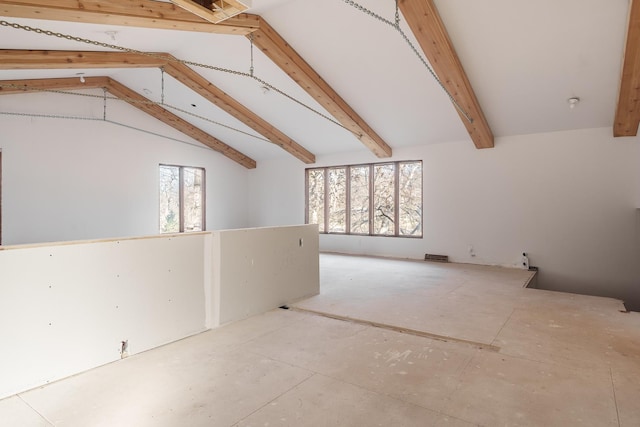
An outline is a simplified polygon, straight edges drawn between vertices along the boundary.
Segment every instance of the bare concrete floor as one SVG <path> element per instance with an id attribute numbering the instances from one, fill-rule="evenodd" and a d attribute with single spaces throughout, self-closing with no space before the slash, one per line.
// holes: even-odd
<path id="1" fill-rule="evenodd" d="M 321 295 L 296 303 L 292 310 L 275 310 L 0 401 L 0 426 L 465 426 L 640 426 L 640 313 L 622 313 L 620 301 L 523 288 L 529 272 L 499 268 L 389 260 L 323 254 L 321 258 Z M 313 312 L 366 321 L 361 323 L 324 317 Z M 401 333 L 392 329 L 407 329 L 414 333 Z M 419 336 L 421 331 L 438 339 Z M 370 321 L 385 327 L 366 325 Z"/>

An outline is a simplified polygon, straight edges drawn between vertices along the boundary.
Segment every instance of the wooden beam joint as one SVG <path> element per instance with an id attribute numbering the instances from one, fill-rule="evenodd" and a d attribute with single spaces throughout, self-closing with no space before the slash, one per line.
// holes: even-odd
<path id="1" fill-rule="evenodd" d="M 247 10 L 248 6 L 241 1 L 237 0 L 171 0 L 172 3 L 192 13 L 197 16 L 210 22 L 216 24 L 220 23 L 237 15 Z"/>
<path id="2" fill-rule="evenodd" d="M 310 164 L 315 162 L 315 155 L 274 127 L 186 65 L 178 61 L 172 56 L 166 53 L 155 53 L 151 56 L 142 54 L 117 52 L 38 51 L 8 50 L 0 50 L 0 69 L 53 69 L 108 68 L 163 67 L 166 73 L 190 89 L 204 97 L 209 101 L 305 163 Z"/>
<path id="3" fill-rule="evenodd" d="M 255 30 L 258 25 L 258 16 L 241 13 L 220 23 L 215 24 L 171 3 L 149 0 L 58 0 L 54 2 L 50 0 L 0 0 L 0 16 L 9 17 L 101 24 L 203 32 L 210 33 L 245 35 Z"/>

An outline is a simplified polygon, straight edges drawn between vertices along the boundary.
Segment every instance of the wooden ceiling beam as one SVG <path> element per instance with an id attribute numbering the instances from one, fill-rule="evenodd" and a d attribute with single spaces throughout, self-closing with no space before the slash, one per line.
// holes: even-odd
<path id="1" fill-rule="evenodd" d="M 116 52 L 56 51 L 0 50 L 0 69 L 62 69 L 163 67 L 166 73 L 211 102 L 269 140 L 305 163 L 310 164 L 315 162 L 315 155 L 274 127 L 213 84 L 187 66 L 176 61 L 174 57 L 166 53 L 156 53 L 153 57 L 141 54 Z"/>
<path id="2" fill-rule="evenodd" d="M 26 50 L 14 50 L 0 49 L 0 69 L 4 70 L 29 69 L 73 69 L 96 68 L 147 68 L 160 67 L 166 64 L 166 60 L 150 56 L 132 53 L 116 52 L 72 51 Z M 158 54 L 160 55 L 170 57 L 168 54 Z"/>
<path id="3" fill-rule="evenodd" d="M 259 29 L 252 33 L 255 45 L 267 56 L 329 112 L 333 117 L 345 127 L 357 135 L 363 144 L 373 152 L 377 157 L 384 158 L 392 156 L 392 149 L 347 103 L 264 19 L 260 18 Z"/>
<path id="4" fill-rule="evenodd" d="M 613 128 L 614 137 L 632 136 L 636 136 L 640 122 L 640 0 L 631 0 L 629 7 L 628 25 L 621 79 L 619 88 L 618 99 Z"/>
<path id="5" fill-rule="evenodd" d="M 54 1 L 48 0 L 0 0 L 0 16 L 73 22 L 178 30 L 223 34 L 245 35 L 255 30 L 258 25 L 258 17 L 254 15 L 241 14 L 216 24 L 197 16 L 186 10 L 171 3 L 149 0 L 58 0 Z"/>
<path id="6" fill-rule="evenodd" d="M 440 80 L 461 107 L 472 119 L 472 123 L 456 109 L 477 149 L 494 147 L 494 137 L 482 110 L 437 10 L 433 0 L 399 0 L 399 7 L 404 17 L 420 45 L 427 59 Z"/>
<path id="7" fill-rule="evenodd" d="M 9 80 L 0 80 L 0 95 L 5 95 L 38 91 L 57 90 L 73 90 L 86 89 L 105 88 L 109 83 L 109 77 L 84 77 L 85 81 L 83 84 L 77 76 L 72 78 L 60 78 Z"/>
<path id="8" fill-rule="evenodd" d="M 233 98 L 187 66 L 183 64 L 174 62 L 169 62 L 165 67 L 165 72 L 195 92 L 199 94 L 246 125 L 271 141 L 300 160 L 307 164 L 315 163 L 315 155 L 310 152 L 257 115 L 245 107 Z"/>
<path id="9" fill-rule="evenodd" d="M 76 90 L 102 88 L 138 109 L 210 148 L 218 152 L 248 169 L 253 169 L 257 166 L 254 160 L 186 121 L 115 80 L 108 77 L 85 77 L 84 84 L 77 77 L 69 78 L 34 79 L 24 80 L 8 80 L 0 81 L 0 95 L 23 93 L 31 91 L 62 90 Z"/>

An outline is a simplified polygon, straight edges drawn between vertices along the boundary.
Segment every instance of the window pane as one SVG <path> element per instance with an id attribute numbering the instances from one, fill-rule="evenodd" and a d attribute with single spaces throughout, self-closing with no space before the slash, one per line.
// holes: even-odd
<path id="1" fill-rule="evenodd" d="M 179 168 L 170 166 L 160 166 L 159 171 L 159 184 L 160 196 L 159 204 L 160 208 L 159 212 L 160 218 L 160 233 L 175 233 L 179 232 L 180 219 L 179 214 Z"/>
<path id="2" fill-rule="evenodd" d="M 374 165 L 374 234 L 389 235 L 395 234 L 394 215 L 394 194 L 395 190 L 394 185 L 395 178 L 394 173 L 394 164 L 383 164 L 379 165 Z"/>
<path id="3" fill-rule="evenodd" d="M 184 187 L 183 185 L 184 197 L 184 204 L 183 208 L 184 220 L 184 231 L 202 231 L 204 228 L 203 206 L 204 198 L 204 170 L 197 168 L 190 168 L 184 167 L 183 171 Z"/>
<path id="4" fill-rule="evenodd" d="M 318 224 L 320 232 L 325 232 L 324 227 L 325 223 L 324 221 L 325 203 L 324 205 L 325 185 L 324 170 L 308 170 L 308 224 Z"/>
<path id="5" fill-rule="evenodd" d="M 324 232 L 369 235 L 422 237 L 423 233 L 422 214 L 422 202 L 423 178 L 421 161 L 388 162 L 387 163 L 307 169 L 307 223 L 319 223 L 319 231 Z"/>
<path id="6" fill-rule="evenodd" d="M 399 171 L 399 213 L 400 235 L 422 236 L 422 162 L 413 162 L 411 163 L 401 163 Z"/>
<path id="7" fill-rule="evenodd" d="M 357 166 L 350 169 L 351 176 L 350 181 L 350 232 L 357 234 L 369 234 L 369 173 L 370 169 L 369 166 Z"/>
<path id="8" fill-rule="evenodd" d="M 329 232 L 340 232 L 344 233 L 346 230 L 346 168 L 337 168 L 335 169 L 329 169 Z"/>

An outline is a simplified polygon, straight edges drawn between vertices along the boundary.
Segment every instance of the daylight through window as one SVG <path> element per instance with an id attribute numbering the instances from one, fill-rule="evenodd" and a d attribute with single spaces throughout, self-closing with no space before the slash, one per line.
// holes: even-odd
<path id="1" fill-rule="evenodd" d="M 422 161 L 399 162 L 306 169 L 306 223 L 317 224 L 321 233 L 330 233 L 387 236 L 422 237 Z"/>
<path id="2" fill-rule="evenodd" d="M 205 230 L 205 170 L 200 168 L 166 165 L 159 165 L 159 215 L 160 233 L 171 233 L 201 231 Z"/>

